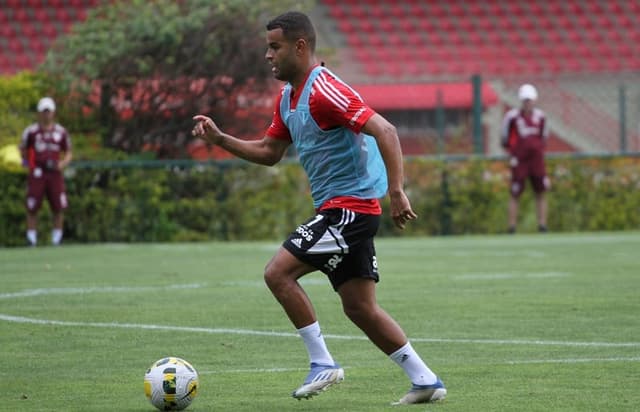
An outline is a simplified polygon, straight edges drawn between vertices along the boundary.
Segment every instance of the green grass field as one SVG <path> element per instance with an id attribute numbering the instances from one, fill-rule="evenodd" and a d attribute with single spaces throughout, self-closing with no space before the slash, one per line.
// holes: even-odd
<path id="1" fill-rule="evenodd" d="M 262 268 L 279 243 L 116 244 L 10 249 L 0 249 L 0 375 L 1 411 L 154 411 L 143 393 L 142 377 L 151 362 L 168 355 L 184 357 L 199 370 L 201 389 L 190 411 L 538 411 L 640 411 L 640 232 L 536 235 L 379 239 L 377 245 L 382 280 L 377 291 L 380 304 L 400 322 L 420 354 L 447 385 L 449 396 L 441 404 L 400 407 L 389 406 L 410 387 L 405 375 L 344 317 L 337 297 L 322 274 L 311 274 L 302 282 L 314 302 L 330 350 L 346 370 L 346 381 L 311 401 L 295 401 L 289 395 L 307 374 L 307 355 L 299 338 L 262 281 Z"/>

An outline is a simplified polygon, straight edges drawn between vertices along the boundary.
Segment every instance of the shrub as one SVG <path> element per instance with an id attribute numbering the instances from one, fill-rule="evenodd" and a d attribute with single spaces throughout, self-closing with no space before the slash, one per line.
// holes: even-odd
<path id="1" fill-rule="evenodd" d="M 117 242 L 281 239 L 313 213 L 307 180 L 298 163 L 286 163 L 270 168 L 240 162 L 224 163 L 184 164 L 160 162 L 156 168 L 121 166 L 100 163 L 67 170 L 67 189 L 70 206 L 66 213 L 64 238 L 68 242 Z M 405 167 L 407 193 L 419 218 L 408 224 L 404 232 L 395 229 L 389 215 L 388 199 L 383 200 L 384 215 L 379 233 L 383 236 L 499 233 L 506 229 L 509 174 L 506 162 L 481 159 L 452 162 L 417 158 L 406 160 Z M 552 231 L 640 230 L 640 158 L 634 157 L 581 159 L 561 158 L 548 160 L 548 170 L 553 186 L 549 194 L 549 226 Z M 24 245 L 24 202 L 26 174 L 0 170 L 3 195 L 0 199 L 0 246 Z M 536 231 L 531 190 L 527 190 L 522 199 L 519 232 Z M 39 220 L 42 234 L 51 229 L 48 207 L 44 205 Z M 46 236 L 40 238 L 46 243 Z"/>

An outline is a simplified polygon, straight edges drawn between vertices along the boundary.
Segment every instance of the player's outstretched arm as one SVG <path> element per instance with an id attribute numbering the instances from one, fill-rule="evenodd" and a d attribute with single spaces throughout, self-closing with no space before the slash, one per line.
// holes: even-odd
<path id="1" fill-rule="evenodd" d="M 413 211 L 410 203 L 403 189 L 403 161 L 401 148 L 396 128 L 383 117 L 376 112 L 367 122 L 362 129 L 363 132 L 373 136 L 376 140 L 385 164 L 387 171 L 389 186 L 388 190 L 390 198 L 391 215 L 394 222 L 397 227 L 403 229 L 406 223 L 417 218 L 417 214 Z"/>
<path id="2" fill-rule="evenodd" d="M 265 136 L 260 140 L 254 140 L 250 141 L 239 139 L 221 131 L 212 119 L 203 115 L 198 115 L 193 118 L 196 122 L 191 134 L 211 144 L 215 144 L 223 148 L 236 156 L 252 162 L 264 165 L 273 165 L 280 161 L 284 155 L 290 142 Z"/>

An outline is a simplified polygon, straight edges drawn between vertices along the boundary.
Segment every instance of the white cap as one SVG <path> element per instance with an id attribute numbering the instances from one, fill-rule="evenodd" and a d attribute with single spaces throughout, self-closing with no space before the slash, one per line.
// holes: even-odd
<path id="1" fill-rule="evenodd" d="M 44 97 L 39 100 L 37 107 L 37 112 L 42 112 L 46 110 L 53 112 L 56 110 L 56 106 L 54 101 L 52 98 L 48 97 Z"/>
<path id="2" fill-rule="evenodd" d="M 527 100 L 525 99 L 533 100 L 537 100 L 538 94 L 536 89 L 533 85 L 529 84 L 524 84 L 519 88 L 518 93 L 518 98 L 521 100 Z"/>

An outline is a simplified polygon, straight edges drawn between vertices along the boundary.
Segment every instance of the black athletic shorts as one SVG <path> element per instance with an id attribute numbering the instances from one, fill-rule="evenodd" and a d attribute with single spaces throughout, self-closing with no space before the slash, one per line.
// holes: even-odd
<path id="1" fill-rule="evenodd" d="M 346 281 L 353 278 L 369 278 L 378 282 L 379 278 L 374 243 L 374 237 L 377 232 L 381 216 L 357 213 L 346 209 L 335 208 L 321 211 L 314 217 L 297 227 L 283 244 L 285 248 L 300 260 L 314 267 L 327 275 L 335 291 Z"/>

